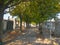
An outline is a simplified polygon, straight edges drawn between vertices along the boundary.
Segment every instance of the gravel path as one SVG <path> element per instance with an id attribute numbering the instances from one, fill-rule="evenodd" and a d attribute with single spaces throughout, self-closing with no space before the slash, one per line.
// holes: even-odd
<path id="1" fill-rule="evenodd" d="M 50 39 L 47 38 L 42 38 L 40 37 L 38 29 L 35 28 L 30 28 L 29 30 L 26 30 L 26 32 L 23 32 L 20 36 L 17 36 L 17 38 L 10 42 L 4 45 L 59 45 L 58 42 L 60 43 L 58 40 L 54 40 L 52 41 Z M 57 41 L 58 41 L 58 42 Z M 57 43 L 56 43 L 57 42 Z"/>

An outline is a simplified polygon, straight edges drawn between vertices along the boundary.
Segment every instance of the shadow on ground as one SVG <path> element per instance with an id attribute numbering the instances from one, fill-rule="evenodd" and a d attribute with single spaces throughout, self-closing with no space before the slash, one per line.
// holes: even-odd
<path id="1" fill-rule="evenodd" d="M 45 38 L 39 34 L 39 33 L 38 29 L 34 28 L 30 28 L 30 29 L 25 30 L 27 31 L 22 32 L 22 33 L 18 31 L 17 32 L 15 31 L 14 33 L 14 31 L 10 33 L 10 41 L 9 38 L 4 39 L 8 41 L 5 41 L 5 45 L 60 45 L 54 41 L 56 40 L 51 40 L 47 38 Z M 9 36 L 8 35 L 8 37 L 9 37 Z M 14 38 L 11 38 L 12 37 Z"/>

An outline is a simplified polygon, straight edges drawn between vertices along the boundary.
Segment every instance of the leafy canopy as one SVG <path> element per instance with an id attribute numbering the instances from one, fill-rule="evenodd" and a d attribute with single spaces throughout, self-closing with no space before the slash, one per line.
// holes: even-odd
<path id="1" fill-rule="evenodd" d="M 37 23 L 39 22 L 43 22 L 49 18 L 50 17 L 54 17 L 56 13 L 60 11 L 60 3 L 59 5 L 60 0 L 33 0 L 26 2 L 21 2 L 18 6 L 17 4 L 16 8 L 13 9 L 12 14 L 15 15 L 21 15 L 22 12 L 23 16 L 24 21 L 25 20 L 30 19 L 28 20 L 33 21 Z"/>

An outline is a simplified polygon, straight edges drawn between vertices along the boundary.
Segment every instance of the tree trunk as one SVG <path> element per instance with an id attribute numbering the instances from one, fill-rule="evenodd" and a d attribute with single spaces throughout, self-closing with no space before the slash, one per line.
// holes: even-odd
<path id="1" fill-rule="evenodd" d="M 0 13 L 0 45 L 3 45 L 2 39 L 3 33 L 3 13 L 4 12 Z"/>
<path id="2" fill-rule="evenodd" d="M 26 21 L 26 28 L 29 28 L 30 26 L 28 21 Z"/>
<path id="3" fill-rule="evenodd" d="M 20 16 L 20 30 L 22 33 L 22 16 Z"/>
<path id="4" fill-rule="evenodd" d="M 36 29 L 37 27 L 37 22 L 36 24 Z"/>
<path id="5" fill-rule="evenodd" d="M 1 0 L 0 3 L 0 45 L 3 45 L 2 37 L 3 35 L 3 17 L 4 11 L 3 4 L 4 4 L 3 0 Z"/>
<path id="6" fill-rule="evenodd" d="M 42 33 L 42 25 L 43 24 L 39 23 L 39 29 L 41 35 Z"/>

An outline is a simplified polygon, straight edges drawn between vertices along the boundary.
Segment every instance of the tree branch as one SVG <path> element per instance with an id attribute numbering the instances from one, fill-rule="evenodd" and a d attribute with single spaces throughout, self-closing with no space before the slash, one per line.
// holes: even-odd
<path id="1" fill-rule="evenodd" d="M 4 9 L 5 9 L 16 6 L 17 5 L 21 3 L 22 2 L 26 2 L 28 0 L 19 0 L 19 1 L 15 3 L 10 6 L 8 5 L 10 4 L 15 0 L 9 0 L 7 4 L 6 4 Z"/>
<path id="2" fill-rule="evenodd" d="M 8 1 L 5 5 L 5 9 L 9 7 L 7 6 L 12 3 L 14 0 L 8 0 Z"/>
<path id="3" fill-rule="evenodd" d="M 21 3 L 21 2 L 25 2 L 30 0 L 19 0 L 19 1 L 15 3 L 10 6 L 7 7 L 9 8 L 15 6 Z"/>
<path id="4" fill-rule="evenodd" d="M 9 8 L 15 6 L 21 3 L 21 0 L 19 1 L 14 4 L 10 6 L 7 7 Z"/>

